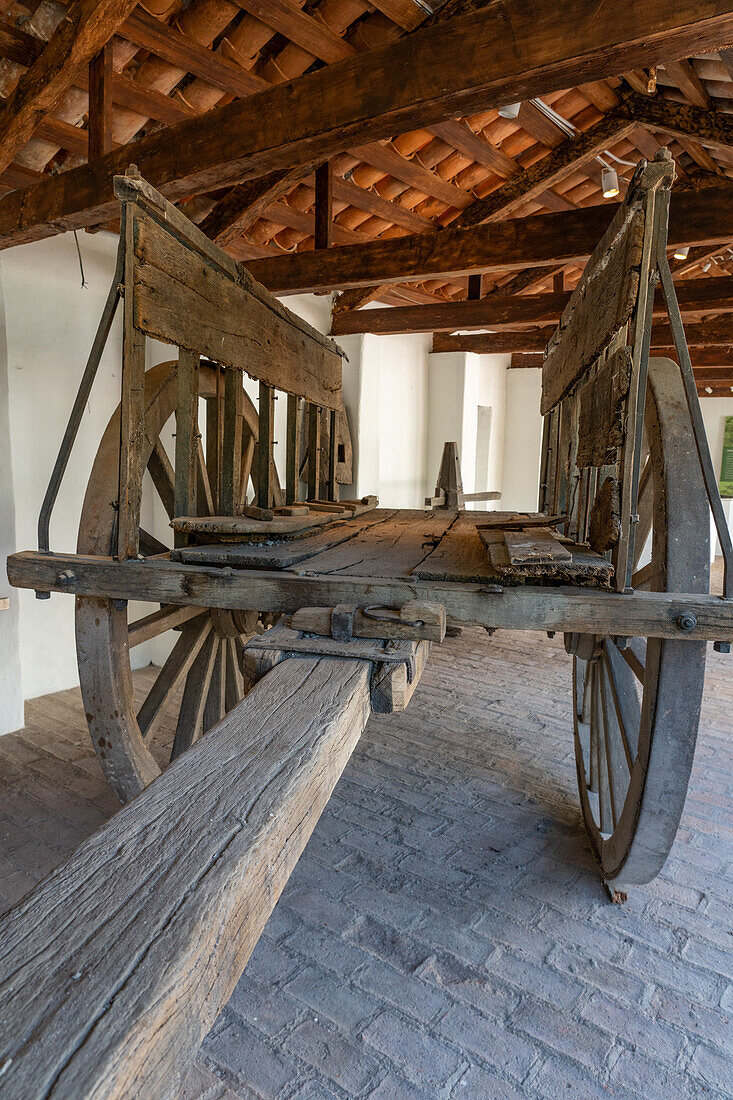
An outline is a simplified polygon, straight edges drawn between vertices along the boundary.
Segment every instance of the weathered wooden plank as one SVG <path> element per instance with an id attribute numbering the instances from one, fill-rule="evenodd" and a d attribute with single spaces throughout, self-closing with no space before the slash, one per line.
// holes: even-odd
<path id="1" fill-rule="evenodd" d="M 349 573 L 316 574 L 251 570 L 227 571 L 163 560 L 118 562 L 103 557 L 26 551 L 8 557 L 8 579 L 15 587 L 122 599 L 133 598 L 151 602 L 281 612 L 293 612 L 302 606 L 331 606 L 349 601 L 396 605 L 411 597 L 444 604 L 449 618 L 505 629 L 565 630 L 586 633 L 733 641 L 733 604 L 711 595 L 676 593 L 622 593 L 530 585 L 495 592 L 480 584 L 421 581 L 412 576 L 359 576 L 354 562 Z M 690 633 L 681 631 L 677 618 L 688 610 L 698 622 Z"/>
<path id="2" fill-rule="evenodd" d="M 530 527 L 517 531 L 511 530 L 503 531 L 502 534 L 511 565 L 544 564 L 572 561 L 572 555 L 559 541 L 554 532 L 545 527 Z"/>
<path id="3" fill-rule="evenodd" d="M 583 546 L 571 543 L 567 543 L 568 557 L 560 560 L 538 554 L 534 560 L 512 561 L 510 550 L 503 532 L 493 529 L 479 529 L 479 536 L 486 548 L 495 578 L 509 585 L 524 584 L 530 581 L 579 585 L 609 586 L 612 575 L 612 565 L 604 558 Z M 518 532 L 506 532 L 515 536 Z"/>
<path id="4" fill-rule="evenodd" d="M 541 412 L 546 413 L 567 393 L 630 318 L 635 306 L 639 288 L 639 274 L 645 225 L 644 210 L 622 207 L 614 220 L 620 222 L 616 232 L 610 232 L 595 249 L 582 280 L 564 313 L 557 331 L 548 347 L 543 369 Z"/>
<path id="5" fill-rule="evenodd" d="M 297 657 L 283 662 L 204 738 L 107 823 L 3 918 L 0 942 L 0 1059 L 4 1097 L 175 1096 L 201 1041 L 229 997 L 290 874 L 364 728 L 369 712 L 369 662 L 344 659 L 324 661 Z"/>
<path id="6" fill-rule="evenodd" d="M 268 539 L 266 543 L 244 542 L 192 546 L 172 553 L 172 560 L 200 564 L 204 563 L 265 569 L 286 569 L 315 555 L 349 540 L 361 531 L 389 519 L 395 515 L 394 511 L 375 510 L 360 518 L 337 520 L 314 534 L 279 542 Z"/>
<path id="7" fill-rule="evenodd" d="M 623 444 L 625 400 L 630 386 L 632 363 L 630 348 L 624 347 L 614 353 L 592 378 L 579 389 L 580 404 L 577 461 L 579 467 L 595 466 L 599 467 L 617 462 L 617 449 Z"/>
<path id="8" fill-rule="evenodd" d="M 279 323 L 278 311 L 225 275 L 180 242 L 140 210 L 136 210 L 134 244 L 135 265 L 132 302 L 135 328 L 153 337 L 203 355 L 222 365 L 242 370 L 270 386 L 314 400 L 330 408 L 340 404 L 341 364 L 338 352 L 310 339 L 300 326 Z"/>
<path id="9" fill-rule="evenodd" d="M 598 553 L 604 553 L 617 545 L 621 534 L 619 485 L 616 478 L 609 476 L 604 481 L 597 493 L 590 511 L 589 534 L 589 546 Z"/>
<path id="10" fill-rule="evenodd" d="M 307 162 L 315 165 L 352 144 L 377 141 L 407 130 L 570 87 L 592 76 L 597 80 L 634 68 L 717 48 L 733 38 L 733 18 L 726 0 L 679 0 L 674 6 L 655 0 L 590 13 L 586 0 L 568 0 L 560 7 L 536 2 L 511 5 L 509 14 L 493 5 L 485 5 L 376 50 L 367 52 L 255 94 L 231 103 L 136 142 L 134 155 L 143 172 L 174 199 Z M 4 246 L 101 221 L 111 212 L 110 180 L 131 160 L 129 148 L 108 154 L 93 169 L 85 166 L 28 189 L 22 198 L 8 195 L 0 201 L 0 243 Z M 207 78 L 222 76 L 229 92 L 236 77 L 240 88 L 257 86 L 257 77 L 209 50 L 198 50 L 208 55 Z M 153 19 L 139 19 L 144 24 L 158 24 L 159 51 L 175 40 L 177 32 Z M 227 73 L 211 73 L 217 62 Z"/>
<path id="11" fill-rule="evenodd" d="M 356 502 L 344 502 L 343 506 L 320 503 L 310 503 L 304 508 L 288 506 L 276 514 L 274 509 L 281 506 L 276 502 L 273 508 L 246 507 L 241 515 L 191 516 L 177 517 L 170 523 L 174 530 L 208 537 L 212 539 L 241 541 L 245 539 L 292 539 L 308 533 L 312 528 L 333 523 L 341 517 L 360 515 L 373 510 L 377 503 L 377 497 L 366 497 Z M 275 488 L 271 483 L 271 492 Z"/>
<path id="12" fill-rule="evenodd" d="M 439 539 L 455 520 L 456 512 L 430 513 L 411 511 L 400 511 L 393 519 L 363 532 L 348 542 L 316 555 L 304 562 L 292 567 L 295 573 L 309 572 L 324 574 L 345 573 L 364 577 L 407 575 L 425 558 L 435 540 Z"/>

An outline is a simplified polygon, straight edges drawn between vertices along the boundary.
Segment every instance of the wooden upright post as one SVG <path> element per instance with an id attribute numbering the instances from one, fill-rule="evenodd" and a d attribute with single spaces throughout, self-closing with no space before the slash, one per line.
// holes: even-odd
<path id="1" fill-rule="evenodd" d="M 240 458 L 242 442 L 242 418 L 241 413 L 242 379 L 239 370 L 229 368 L 224 371 L 224 404 L 223 427 L 221 508 L 223 515 L 233 515 L 237 510 L 239 499 Z"/>
<path id="2" fill-rule="evenodd" d="M 467 296 L 468 300 L 480 300 L 482 296 L 482 274 L 479 273 L 469 275 L 468 282 Z"/>
<path id="3" fill-rule="evenodd" d="M 216 389 L 215 396 L 206 401 L 206 465 L 214 504 L 215 514 L 219 513 L 221 498 L 221 464 L 223 445 L 223 385 L 222 368 L 214 363 L 216 374 Z"/>
<path id="4" fill-rule="evenodd" d="M 315 249 L 321 249 L 331 248 L 333 241 L 333 175 L 332 162 L 328 161 L 316 169 L 315 176 Z"/>
<path id="5" fill-rule="evenodd" d="M 132 284 L 134 207 L 128 206 L 125 210 L 123 231 L 126 251 L 125 270 L 125 285 L 131 290 L 124 298 L 123 343 L 121 392 L 119 487 L 118 505 L 117 557 L 121 560 L 137 557 L 139 552 L 139 524 L 144 466 L 145 426 L 145 335 L 134 325 Z"/>
<path id="6" fill-rule="evenodd" d="M 336 481 L 337 451 L 338 421 L 337 410 L 331 409 L 329 419 L 329 440 L 327 490 L 326 495 L 328 500 L 335 501 L 337 496 Z"/>
<path id="7" fill-rule="evenodd" d="M 178 363 L 178 398 L 176 410 L 175 481 L 174 516 L 196 515 L 197 501 L 197 475 L 199 434 L 198 425 L 199 375 L 199 354 L 180 348 Z M 189 537 L 181 532 L 174 532 L 175 545 L 185 545 Z"/>
<path id="8" fill-rule="evenodd" d="M 300 442 L 301 437 L 300 428 L 300 399 L 297 395 L 287 394 L 287 429 L 286 452 L 286 480 L 285 503 L 289 505 L 298 502 L 299 488 Z"/>
<path id="9" fill-rule="evenodd" d="M 320 480 L 320 461 L 321 443 L 320 420 L 320 407 L 315 404 L 309 404 L 308 446 L 309 459 L 308 468 L 308 499 L 314 501 L 319 500 Z"/>
<path id="10" fill-rule="evenodd" d="M 273 495 L 271 471 L 273 438 L 274 404 L 274 389 L 260 381 L 259 386 L 259 430 L 257 472 L 257 503 L 259 508 L 266 509 L 270 508 Z"/>
<path id="11" fill-rule="evenodd" d="M 112 149 L 111 127 L 112 121 L 112 45 L 110 40 L 89 63 L 89 124 L 88 159 L 90 163 L 97 160 Z"/>

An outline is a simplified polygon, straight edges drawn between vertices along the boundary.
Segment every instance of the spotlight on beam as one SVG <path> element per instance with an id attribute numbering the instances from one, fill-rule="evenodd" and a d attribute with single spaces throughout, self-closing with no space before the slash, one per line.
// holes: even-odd
<path id="1" fill-rule="evenodd" d="M 618 196 L 619 192 L 619 185 L 618 176 L 616 170 L 609 166 L 605 166 L 602 172 L 602 193 L 604 198 L 612 198 Z"/>
<path id="2" fill-rule="evenodd" d="M 521 107 L 521 103 L 517 102 L 504 105 L 498 109 L 498 114 L 502 117 L 509 120 L 515 120 L 518 116 Z"/>
<path id="3" fill-rule="evenodd" d="M 678 260 L 687 260 L 689 253 L 689 246 L 685 246 L 676 248 L 674 252 L 674 258 Z"/>

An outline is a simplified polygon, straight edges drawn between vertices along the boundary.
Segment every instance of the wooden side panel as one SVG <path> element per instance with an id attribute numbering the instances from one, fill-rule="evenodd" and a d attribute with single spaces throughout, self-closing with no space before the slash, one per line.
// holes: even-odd
<path id="1" fill-rule="evenodd" d="M 645 221 L 643 208 L 629 212 L 615 236 L 608 240 L 608 233 L 593 254 L 584 277 L 572 297 L 550 342 L 543 368 L 542 400 L 541 409 L 543 415 L 555 406 L 572 388 L 606 348 L 612 339 L 630 318 L 637 300 Z"/>
<path id="2" fill-rule="evenodd" d="M 617 461 L 617 451 L 624 439 L 624 402 L 629 390 L 632 367 L 631 348 L 623 347 L 613 354 L 593 378 L 583 385 L 579 392 L 580 404 L 580 414 L 577 465 L 581 467 L 610 465 Z"/>
<path id="3" fill-rule="evenodd" d="M 133 315 L 136 328 L 147 335 L 195 352 L 225 366 L 237 368 L 275 388 L 298 395 L 327 408 L 337 408 L 341 403 L 341 361 L 337 349 L 311 337 L 302 324 L 288 321 L 286 309 L 273 299 L 272 304 L 230 277 L 201 254 L 189 248 L 131 202 L 127 209 L 134 214 L 134 254 Z"/>

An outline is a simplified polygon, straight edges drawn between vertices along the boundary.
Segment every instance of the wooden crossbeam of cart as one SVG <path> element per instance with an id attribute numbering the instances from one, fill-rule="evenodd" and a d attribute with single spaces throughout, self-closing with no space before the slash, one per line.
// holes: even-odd
<path id="1" fill-rule="evenodd" d="M 63 592 L 122 600 L 129 598 L 167 604 L 248 609 L 255 606 L 265 611 L 293 613 L 305 606 L 332 606 L 343 603 L 399 605 L 411 598 L 444 605 L 449 623 L 473 623 L 492 628 L 550 630 L 681 639 L 733 641 L 733 603 L 713 595 L 638 591 L 626 594 L 588 588 L 524 586 L 514 587 L 474 583 L 422 581 L 415 578 L 339 576 L 187 565 L 163 559 L 120 563 L 110 558 L 26 551 L 8 557 L 8 577 L 13 586 L 52 592 Z"/>

